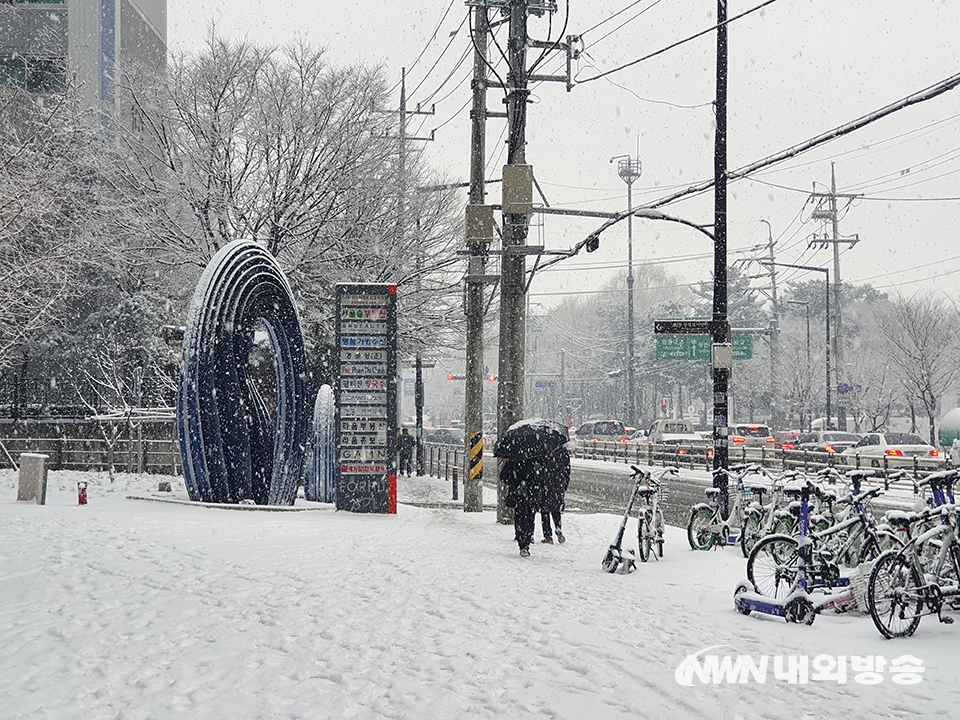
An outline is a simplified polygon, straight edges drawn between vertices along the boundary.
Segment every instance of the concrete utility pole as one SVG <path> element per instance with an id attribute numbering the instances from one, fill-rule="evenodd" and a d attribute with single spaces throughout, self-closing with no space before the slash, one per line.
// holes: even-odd
<path id="1" fill-rule="evenodd" d="M 717 25 L 715 162 L 715 218 L 713 311 L 710 331 L 712 348 L 711 363 L 713 382 L 714 469 L 728 468 L 729 380 L 732 364 L 732 351 L 727 309 L 727 132 L 727 0 L 718 0 Z M 728 503 L 728 483 L 725 475 L 719 473 L 713 481 L 720 490 L 719 502 L 725 516 Z"/>
<path id="2" fill-rule="evenodd" d="M 779 307 L 776 278 L 774 246 L 775 242 L 772 237 L 772 229 L 770 223 L 764 219 L 760 219 L 768 228 L 768 247 L 770 267 L 772 318 L 770 332 L 770 381 L 771 403 L 771 424 L 775 430 L 780 424 L 780 409 L 778 401 L 779 389 L 780 366 L 779 319 Z"/>
<path id="3" fill-rule="evenodd" d="M 842 338 L 841 283 L 839 253 L 839 246 L 842 242 L 852 248 L 859 240 L 858 233 L 845 237 L 840 237 L 837 198 L 845 198 L 850 202 L 862 195 L 852 194 L 837 194 L 836 189 L 835 170 L 834 163 L 831 163 L 831 187 L 829 193 L 820 193 L 816 191 L 816 184 L 810 198 L 817 200 L 817 206 L 810 218 L 830 223 L 831 232 L 828 237 L 825 227 L 822 237 L 815 233 L 808 246 L 818 245 L 822 250 L 831 244 L 833 249 L 834 277 L 833 291 L 834 297 L 833 347 L 832 352 L 837 369 L 837 380 L 846 381 L 843 359 Z M 846 430 L 846 413 L 838 396 L 837 407 L 837 427 L 841 430 Z M 830 424 L 829 414 L 826 423 Z"/>
<path id="4" fill-rule="evenodd" d="M 511 0 L 509 4 L 508 74 L 506 78 L 508 138 L 507 164 L 503 169 L 503 226 L 501 270 L 500 333 L 498 380 L 498 435 L 502 435 L 512 425 L 523 418 L 524 349 L 525 345 L 524 308 L 526 257 L 526 241 L 528 233 L 529 215 L 532 211 L 532 168 L 525 163 L 526 127 L 526 109 L 528 96 L 526 63 L 528 0 Z M 512 522 L 512 514 L 505 505 L 505 490 L 498 480 L 497 520 L 501 522 Z"/>
<path id="5" fill-rule="evenodd" d="M 784 267 L 804 270 L 814 272 L 821 272 L 825 274 L 825 336 L 826 394 L 826 421 L 824 430 L 834 429 L 830 422 L 831 414 L 832 381 L 831 368 L 831 327 L 830 288 L 829 269 L 810 266 L 761 261 L 761 263 L 777 267 Z M 809 346 L 809 326 L 808 328 L 808 348 Z M 808 352 L 808 364 L 809 362 L 809 350 Z"/>
<path id="6" fill-rule="evenodd" d="M 415 140 L 426 141 L 433 140 L 433 134 L 429 137 L 415 137 L 406 135 L 407 115 L 434 115 L 434 107 L 429 112 L 420 110 L 419 104 L 415 111 L 407 111 L 406 103 L 405 67 L 402 71 L 399 113 L 400 122 L 398 167 L 400 186 L 398 210 L 398 229 L 402 246 L 406 233 L 406 198 L 407 194 L 405 164 L 407 142 Z M 424 399 L 422 349 L 419 340 L 416 347 L 415 366 L 415 402 L 417 471 L 418 475 L 424 475 L 423 428 L 423 409 Z M 422 266 L 422 258 L 418 243 L 417 260 L 417 282 L 419 287 Z"/>
<path id="7" fill-rule="evenodd" d="M 486 107 L 488 11 L 484 5 L 474 5 L 471 11 L 473 15 L 474 71 L 472 84 L 473 102 L 471 113 L 471 143 L 469 201 L 466 211 L 466 241 L 469 254 L 465 301 L 466 335 L 465 423 L 466 463 L 464 470 L 464 512 L 482 512 L 483 448 L 483 386 L 484 378 L 483 345 L 484 285 L 490 278 L 485 275 L 488 247 L 494 236 L 493 207 L 484 204 Z"/>
<path id="8" fill-rule="evenodd" d="M 635 161 L 628 155 L 611 157 L 610 163 L 618 159 L 618 173 L 627 185 L 628 193 L 628 260 L 627 289 L 627 371 L 626 375 L 627 389 L 627 424 L 633 426 L 637 425 L 635 389 L 635 333 L 634 324 L 635 320 L 634 303 L 635 298 L 634 291 L 632 234 L 633 219 L 632 210 L 632 185 L 641 175 L 642 167 L 638 157 Z"/>

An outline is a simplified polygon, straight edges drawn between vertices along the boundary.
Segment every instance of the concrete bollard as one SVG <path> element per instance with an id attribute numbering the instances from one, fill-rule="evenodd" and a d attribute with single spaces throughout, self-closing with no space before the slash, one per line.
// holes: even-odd
<path id="1" fill-rule="evenodd" d="M 28 501 L 35 500 L 38 505 L 45 505 L 47 486 L 47 468 L 46 463 L 48 456 L 43 454 L 29 453 L 21 453 L 20 458 L 20 464 L 18 484 L 18 501 Z"/>

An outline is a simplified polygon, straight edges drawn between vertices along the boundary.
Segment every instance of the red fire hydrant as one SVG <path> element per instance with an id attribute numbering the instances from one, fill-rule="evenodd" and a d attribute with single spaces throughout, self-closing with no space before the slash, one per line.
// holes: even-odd
<path id="1" fill-rule="evenodd" d="M 78 487 L 78 505 L 87 505 L 87 491 L 88 483 L 85 481 L 80 481 L 77 483 Z"/>

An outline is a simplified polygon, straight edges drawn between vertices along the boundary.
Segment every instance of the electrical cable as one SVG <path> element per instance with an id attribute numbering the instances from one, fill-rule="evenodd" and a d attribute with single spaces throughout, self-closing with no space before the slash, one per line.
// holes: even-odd
<path id="1" fill-rule="evenodd" d="M 419 62 L 430 45 L 436 37 L 439 30 L 453 6 L 457 0 L 451 0 L 450 4 L 448 5 L 436 27 L 431 35 L 413 63 L 406 67 L 407 70 L 412 70 Z M 389 93 L 391 93 L 399 87 L 402 81 L 398 81 L 395 85 L 390 88 Z"/>
<path id="2" fill-rule="evenodd" d="M 677 47 L 714 31 L 724 25 L 728 25 L 733 22 L 753 13 L 777 1 L 778 0 L 766 0 L 759 5 L 735 16 L 728 19 L 722 23 L 713 26 L 647 55 L 612 69 L 603 72 L 597 75 L 578 81 L 580 85 L 621 71 L 657 56 Z"/>

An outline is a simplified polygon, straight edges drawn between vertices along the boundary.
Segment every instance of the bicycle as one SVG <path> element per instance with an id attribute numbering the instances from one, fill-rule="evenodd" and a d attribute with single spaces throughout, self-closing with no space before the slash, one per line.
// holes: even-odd
<path id="1" fill-rule="evenodd" d="M 910 540 L 903 548 L 885 551 L 873 564 L 867 589 L 867 601 L 871 617 L 879 632 L 887 639 L 910 636 L 915 632 L 923 614 L 936 614 L 941 623 L 950 624 L 955 620 L 942 614 L 945 603 L 954 608 L 960 608 L 960 545 L 957 540 L 958 506 L 950 504 L 926 510 L 921 514 L 939 513 L 941 521 L 939 525 Z M 927 545 L 939 541 L 939 548 L 932 563 L 923 561 Z"/>
<path id="2" fill-rule="evenodd" d="M 638 496 L 644 501 L 638 511 L 638 548 L 641 561 L 646 563 L 649 558 L 654 544 L 658 552 L 653 556 L 658 559 L 663 557 L 664 535 L 664 523 L 663 514 L 660 504 L 667 497 L 667 488 L 663 481 L 664 476 L 669 475 L 678 476 L 678 467 L 665 467 L 656 480 L 652 478 L 652 472 L 640 470 L 633 465 L 634 470 L 639 472 L 638 485 L 645 481 L 646 487 L 638 488 Z"/>
<path id="3" fill-rule="evenodd" d="M 800 527 L 802 534 L 800 538 L 782 534 L 771 535 L 759 540 L 747 561 L 747 577 L 757 593 L 776 598 L 782 595 L 785 580 L 788 588 L 793 586 L 801 552 L 809 552 L 805 573 L 814 586 L 826 587 L 835 586 L 841 582 L 840 568 L 833 560 L 849 557 L 854 548 L 859 548 L 857 555 L 859 563 L 876 559 L 881 553 L 881 541 L 899 543 L 898 539 L 889 532 L 879 530 L 867 506 L 868 501 L 884 492 L 879 487 L 863 492 L 855 492 L 844 500 L 853 504 L 856 511 L 851 517 L 824 530 L 809 533 L 809 498 L 811 494 L 823 497 L 826 493 L 808 481 L 802 490 Z M 859 491 L 859 478 L 855 478 L 855 489 Z"/>
<path id="4" fill-rule="evenodd" d="M 745 485 L 746 489 L 751 491 L 758 500 L 752 502 L 744 512 L 740 543 L 743 556 L 747 558 L 755 545 L 761 538 L 777 532 L 777 528 L 784 513 L 784 480 L 801 476 L 795 471 L 788 471 L 779 476 L 770 476 L 762 466 L 754 465 L 755 473 L 765 475 L 770 481 L 770 488 L 763 485 Z M 763 494 L 769 490 L 771 494 L 771 501 L 768 505 L 763 505 Z"/>
<path id="5" fill-rule="evenodd" d="M 736 491 L 730 493 L 734 504 L 725 518 L 719 502 L 720 489 L 716 487 L 706 488 L 705 493 L 708 502 L 693 505 L 687 527 L 688 542 L 692 550 L 708 550 L 717 545 L 724 545 L 736 543 L 739 538 L 730 536 L 730 521 L 735 518 L 741 523 L 738 535 L 742 533 L 743 514 L 742 505 L 746 495 L 752 496 L 752 491 L 744 489 L 743 478 L 752 472 L 753 465 L 739 465 L 726 469 L 721 467 L 711 471 L 714 479 L 723 474 L 736 482 Z"/>
<path id="6" fill-rule="evenodd" d="M 848 584 L 838 576 L 828 577 L 818 570 L 815 563 L 815 549 L 809 538 L 810 511 L 810 497 L 819 495 L 823 492 L 808 480 L 800 490 L 800 540 L 784 535 L 773 535 L 763 539 L 755 547 L 748 561 L 748 578 L 754 589 L 751 593 L 749 584 L 741 582 L 734 591 L 734 607 L 740 614 L 747 615 L 755 611 L 784 618 L 788 622 L 812 624 L 820 611 L 828 607 L 835 607 L 839 610 L 845 609 L 846 605 L 854 600 L 853 592 L 848 589 L 836 594 L 829 592 L 835 588 Z M 772 588 L 759 588 L 753 574 L 752 563 L 758 556 L 763 557 L 763 548 L 767 545 L 775 545 L 778 541 L 785 543 L 778 558 L 776 552 L 769 556 L 777 559 L 774 567 Z M 827 590 L 817 602 L 813 601 L 810 591 L 816 589 Z"/>

